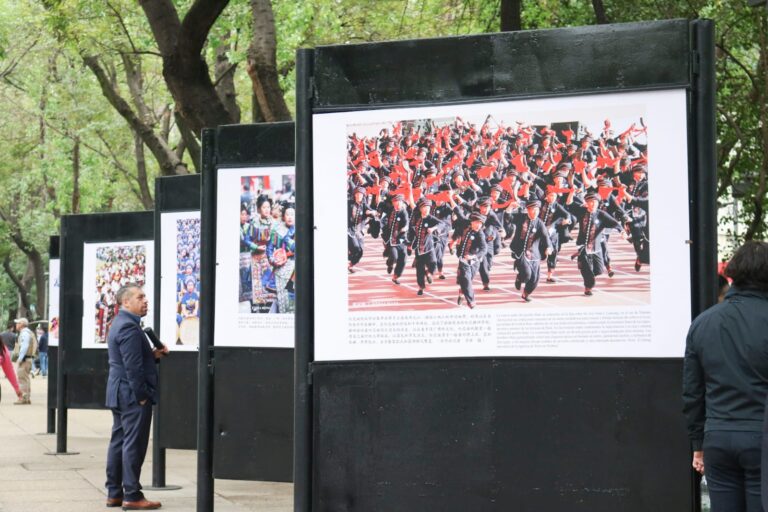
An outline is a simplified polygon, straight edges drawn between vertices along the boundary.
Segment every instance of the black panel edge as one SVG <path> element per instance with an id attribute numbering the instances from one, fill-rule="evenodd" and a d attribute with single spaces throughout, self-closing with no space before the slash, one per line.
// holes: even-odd
<path id="1" fill-rule="evenodd" d="M 557 43 L 558 38 L 579 36 L 600 39 L 593 48 L 613 47 L 624 33 L 636 38 L 638 30 L 647 32 L 646 41 L 668 36 L 667 44 L 656 44 L 658 57 L 687 61 L 689 56 L 681 54 L 687 45 L 685 36 L 689 21 L 685 19 L 638 22 L 522 31 L 475 35 L 344 45 L 320 46 L 315 49 L 314 64 L 318 72 L 314 79 L 314 112 L 319 113 L 342 111 L 468 103 L 547 97 L 690 87 L 689 72 L 684 66 L 649 66 L 644 73 L 633 75 L 632 68 L 616 61 L 615 66 L 623 66 L 621 80 L 597 85 L 584 83 L 570 77 L 562 78 L 563 82 L 548 75 L 531 82 L 528 89 L 516 93 L 510 92 L 518 80 L 496 72 L 494 65 L 498 59 L 494 45 L 509 40 L 522 41 L 517 47 L 526 47 L 528 57 L 542 57 L 537 52 L 537 46 Z M 372 65 L 363 72 L 353 67 L 355 61 L 385 60 L 384 51 L 407 56 L 414 45 L 425 47 L 423 54 L 401 65 L 444 71 L 456 65 L 455 60 L 438 54 L 454 41 L 463 45 L 472 45 L 479 50 L 474 63 L 461 61 L 467 68 L 467 82 L 457 85 L 455 90 L 442 89 L 435 86 L 435 79 L 422 76 L 420 85 L 407 92 L 397 85 L 386 71 L 387 65 Z M 364 81 L 376 82 L 379 75 L 383 90 L 378 94 L 365 94 Z M 426 96 L 407 97 L 414 90 L 430 93 Z M 634 40 L 626 47 L 635 49 L 643 40 Z M 649 64 L 659 60 L 650 55 L 651 49 L 646 49 Z M 370 59 L 375 54 L 379 59 Z"/>
<path id="2" fill-rule="evenodd" d="M 165 176 L 156 178 L 155 209 L 165 213 L 185 211 L 200 211 L 200 195 L 190 196 L 180 195 L 176 195 L 171 192 L 176 188 L 183 188 L 185 187 L 194 188 L 194 181 L 198 181 L 198 189 L 202 174 L 194 173 L 183 175 Z"/>
<path id="3" fill-rule="evenodd" d="M 626 31 L 635 31 L 639 29 L 646 29 L 651 26 L 660 26 L 664 25 L 673 26 L 679 29 L 691 22 L 685 18 L 673 18 L 675 19 L 626 22 L 597 25 L 590 25 L 567 27 L 558 27 L 538 29 L 531 29 L 515 31 L 515 34 L 546 36 L 553 33 L 579 35 L 593 35 L 599 33 L 610 33 L 618 29 Z M 447 36 L 428 38 L 391 40 L 338 45 L 318 45 L 313 49 L 316 54 L 339 48 L 348 48 L 352 51 L 358 51 L 363 48 L 384 45 L 394 47 L 400 46 L 409 47 L 415 44 L 454 40 L 470 43 L 474 41 L 484 41 L 502 35 L 509 35 L 513 32 L 494 32 L 489 33 L 454 36 Z"/>
<path id="4" fill-rule="evenodd" d="M 49 237 L 49 258 L 56 259 L 60 257 L 60 235 L 53 235 Z"/>
<path id="5" fill-rule="evenodd" d="M 66 446 L 67 442 L 67 415 L 66 392 L 66 376 L 64 370 L 64 361 L 65 353 L 63 340 L 61 336 L 61 315 L 60 313 L 59 328 L 59 347 L 57 351 L 56 386 L 56 405 L 57 413 L 56 417 L 57 453 L 65 453 L 67 450 Z M 61 218 L 60 227 L 60 238 L 59 242 L 60 260 L 60 268 L 63 268 L 64 262 L 64 254 L 66 254 L 66 237 L 68 229 L 68 223 L 66 216 Z M 65 275 L 60 272 L 59 302 L 60 306 L 64 303 L 64 283 Z"/>
<path id="6" fill-rule="evenodd" d="M 295 123 L 291 121 L 284 121 L 280 122 L 248 124 L 244 125 L 228 125 L 217 127 L 215 133 L 217 144 L 215 150 L 215 162 L 216 167 L 236 166 L 240 167 L 252 165 L 257 166 L 264 166 L 268 161 L 270 165 L 294 165 L 294 159 L 285 159 L 282 154 L 295 154 Z M 248 138 L 250 142 L 247 146 L 238 144 L 243 137 Z M 280 140 L 289 145 L 286 149 L 275 143 L 275 140 Z M 233 132 L 237 132 L 237 137 L 228 136 Z M 232 142 L 232 147 L 228 144 Z"/>
<path id="7" fill-rule="evenodd" d="M 52 361 L 54 352 L 56 352 L 55 361 L 58 366 L 58 347 L 49 345 L 49 377 L 47 380 L 47 400 L 48 418 L 47 433 L 55 434 L 55 413 L 53 412 L 56 408 L 55 399 L 56 401 L 56 385 L 58 378 L 58 373 L 57 368 L 53 368 Z M 61 239 L 59 235 L 53 235 L 49 237 L 49 260 L 60 258 L 60 241 Z M 50 296 L 47 297 L 46 320 L 50 320 Z M 47 283 L 49 283 L 48 290 L 50 290 L 50 281 L 51 277 L 49 271 L 45 274 L 48 276 Z"/>
<path id="8" fill-rule="evenodd" d="M 197 466 L 197 512 L 213 512 L 214 483 L 213 478 L 213 381 L 212 377 L 214 314 L 213 308 L 215 291 L 216 191 L 216 176 L 215 159 L 216 129 L 204 129 L 202 135 L 201 231 L 201 289 L 200 336 L 198 367 L 198 426 L 197 445 L 198 449 Z"/>
<path id="9" fill-rule="evenodd" d="M 295 344 L 294 464 L 294 511 L 299 512 L 310 512 L 312 500 L 312 412 L 313 408 L 310 375 L 310 365 L 314 358 L 314 277 L 313 258 L 314 244 L 312 150 L 312 84 L 314 50 L 309 49 L 299 49 L 296 58 L 296 82 L 296 139 L 297 213 L 297 243 L 296 274 L 301 277 L 296 284 Z"/>
<path id="10" fill-rule="evenodd" d="M 161 250 L 162 246 L 161 219 L 161 213 L 158 207 L 162 188 L 160 179 L 155 179 L 155 208 L 153 212 L 154 238 L 154 287 L 152 315 L 154 328 L 159 334 L 159 328 L 161 292 Z M 160 441 L 160 425 L 162 421 L 161 405 L 156 403 L 153 408 L 154 417 L 152 422 L 153 452 L 153 486 L 157 486 L 158 480 L 164 480 L 165 466 L 165 454 Z M 158 389 L 162 373 L 161 368 L 158 368 Z"/>
<path id="11" fill-rule="evenodd" d="M 717 214 L 716 123 L 715 107 L 716 97 L 714 22 L 710 20 L 695 20 L 690 23 L 690 36 L 693 63 L 691 70 L 693 87 L 689 97 L 689 209 L 691 249 L 691 313 L 692 319 L 717 302 Z M 701 478 L 691 469 L 691 493 L 693 497 L 693 512 L 701 511 Z"/>
<path id="12" fill-rule="evenodd" d="M 717 187 L 716 128 L 716 114 L 715 43 L 714 22 L 710 20 L 696 20 L 691 23 L 691 34 L 695 60 L 693 77 L 695 85 L 691 107 L 694 125 L 693 129 L 695 154 L 689 166 L 689 172 L 692 177 L 691 239 L 693 243 L 692 252 L 694 256 L 692 263 L 692 296 L 693 316 L 697 315 L 717 302 L 717 217 L 716 194 Z"/>

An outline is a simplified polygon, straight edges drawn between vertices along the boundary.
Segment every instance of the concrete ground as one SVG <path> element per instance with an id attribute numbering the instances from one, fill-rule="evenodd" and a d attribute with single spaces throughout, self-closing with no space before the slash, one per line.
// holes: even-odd
<path id="1" fill-rule="evenodd" d="M 67 450 L 80 453 L 67 456 L 45 455 L 56 448 L 56 436 L 46 434 L 46 398 L 47 380 L 38 376 L 32 382 L 32 406 L 14 406 L 15 395 L 4 375 L 0 380 L 2 399 L 0 403 L 0 512 L 34 512 L 55 510 L 59 512 L 88 512 L 105 510 L 105 493 L 104 489 L 106 453 L 111 425 L 111 414 L 107 411 L 69 410 Z M 290 512 L 293 507 L 293 484 L 258 482 L 215 480 L 215 511 L 220 512 L 262 511 L 267 512 Z M 167 464 L 166 483 L 183 487 L 175 491 L 145 491 L 147 499 L 162 501 L 164 510 L 194 511 L 196 502 L 196 452 L 184 450 L 167 450 L 166 460 Z M 151 485 L 152 449 L 150 445 L 142 473 L 142 481 L 145 486 Z"/>

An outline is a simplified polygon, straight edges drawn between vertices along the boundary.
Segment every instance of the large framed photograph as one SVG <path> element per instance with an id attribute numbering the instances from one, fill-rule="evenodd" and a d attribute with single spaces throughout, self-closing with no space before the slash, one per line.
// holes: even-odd
<path id="1" fill-rule="evenodd" d="M 200 211 L 187 211 L 184 212 L 161 213 L 161 230 L 162 236 L 160 282 L 161 299 L 160 304 L 159 332 L 161 340 L 172 350 L 187 351 L 197 350 L 199 345 L 200 289 Z"/>
<path id="2" fill-rule="evenodd" d="M 153 271 L 154 253 L 154 242 L 150 241 L 134 241 L 95 243 L 84 243 L 83 290 L 82 348 L 86 349 L 106 348 L 109 329 L 119 308 L 116 299 L 116 292 L 124 285 L 132 283 L 142 286 L 149 302 L 149 311 L 152 311 L 152 302 L 154 295 L 154 275 Z M 152 315 L 148 314 L 143 320 L 144 327 L 152 327 Z"/>
<path id="3" fill-rule="evenodd" d="M 48 338 L 50 346 L 58 346 L 59 342 L 59 329 L 60 277 L 60 258 L 51 258 L 49 261 L 48 300 Z"/>
<path id="4" fill-rule="evenodd" d="M 272 347 L 294 347 L 295 275 L 295 171 L 293 166 L 264 167 L 219 169 L 217 179 L 216 274 L 216 314 L 214 340 L 215 346 Z"/>
<path id="5" fill-rule="evenodd" d="M 315 263 L 315 360 L 506 356 L 596 357 L 682 357 L 690 313 L 690 271 L 686 94 L 684 89 L 322 114 L 313 116 Z"/>

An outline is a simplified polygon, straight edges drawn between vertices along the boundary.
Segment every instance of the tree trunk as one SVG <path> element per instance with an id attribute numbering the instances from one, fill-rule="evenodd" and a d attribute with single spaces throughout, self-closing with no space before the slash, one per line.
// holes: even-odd
<path id="1" fill-rule="evenodd" d="M 592 0 L 593 7 L 598 24 L 608 24 L 609 22 L 607 17 L 605 8 L 603 0 Z"/>
<path id="2" fill-rule="evenodd" d="M 198 141 L 192 132 L 187 126 L 179 113 L 176 111 L 175 116 L 176 122 L 182 137 L 183 142 L 192 161 L 196 172 L 201 172 L 201 147 Z"/>
<path id="3" fill-rule="evenodd" d="M 291 120 L 291 115 L 285 102 L 279 83 L 276 62 L 276 37 L 274 16 L 270 0 L 251 0 L 251 5 L 253 25 L 253 36 L 248 51 L 247 70 L 252 82 L 254 96 L 265 121 L 270 122 Z"/>
<path id="4" fill-rule="evenodd" d="M 224 106 L 236 124 L 240 123 L 241 116 L 241 112 L 237 102 L 237 98 L 234 77 L 234 72 L 237 65 L 231 63 L 227 54 L 230 49 L 230 44 L 227 42 L 221 44 L 216 50 L 216 60 L 214 68 L 217 92 Z"/>
<path id="5" fill-rule="evenodd" d="M 17 308 L 16 313 L 17 317 L 26 316 L 28 313 L 30 304 L 29 301 L 28 291 L 24 283 L 24 278 L 16 275 L 11 266 L 10 256 L 6 255 L 3 261 L 3 268 L 16 288 L 17 290 Z"/>
<path id="6" fill-rule="evenodd" d="M 46 314 L 47 308 L 47 292 L 46 271 L 41 254 L 36 250 L 28 256 L 35 282 L 36 310 L 36 317 L 41 318 Z"/>
<path id="7" fill-rule="evenodd" d="M 195 0 L 183 20 L 181 22 L 172 0 L 140 0 L 140 4 L 146 16 L 163 58 L 163 76 L 180 114 L 195 137 L 199 137 L 204 128 L 234 123 L 234 121 L 217 94 L 210 76 L 208 67 L 201 54 L 209 32 L 213 24 L 226 6 L 229 0 Z"/>
<path id="8" fill-rule="evenodd" d="M 768 92 L 766 88 L 768 81 L 768 36 L 765 32 L 768 28 L 768 22 L 764 16 L 762 20 L 762 29 L 759 33 L 759 53 L 757 66 L 755 86 L 753 92 L 760 114 L 760 125 L 758 132 L 762 149 L 758 180 L 758 189 L 753 199 L 754 209 L 752 219 L 745 235 L 745 240 L 762 239 L 765 235 L 765 224 L 764 220 L 765 210 L 764 204 L 768 190 Z"/>
<path id="9" fill-rule="evenodd" d="M 163 175 L 185 174 L 189 172 L 184 164 L 168 146 L 166 142 L 154 132 L 153 128 L 141 119 L 121 96 L 112 84 L 97 58 L 93 56 L 83 57 L 85 63 L 92 71 L 99 82 L 104 96 L 117 111 L 127 122 L 132 129 L 139 135 L 157 161 Z"/>
<path id="10" fill-rule="evenodd" d="M 251 93 L 251 99 L 252 123 L 261 123 L 265 122 L 264 116 L 259 106 L 258 100 L 255 94 Z"/>
<path id="11" fill-rule="evenodd" d="M 153 126 L 154 122 L 152 115 L 144 100 L 144 85 L 143 76 L 141 68 L 141 62 L 139 58 L 125 54 L 120 54 L 125 68 L 126 79 L 133 103 L 137 110 L 140 118 L 142 122 L 149 126 Z"/>
<path id="12" fill-rule="evenodd" d="M 502 32 L 513 31 L 518 31 L 522 29 L 522 21 L 521 17 L 522 11 L 522 0 L 501 0 L 500 13 L 500 29 Z"/>
<path id="13" fill-rule="evenodd" d="M 74 143 L 72 154 L 73 187 L 71 209 L 71 214 L 76 214 L 80 212 L 80 201 L 81 197 L 80 192 L 80 141 L 79 137 L 76 137 Z"/>
<path id="14" fill-rule="evenodd" d="M 28 311 L 30 306 L 29 295 L 32 283 L 34 280 L 36 295 L 36 311 L 39 316 L 45 311 L 41 309 L 45 304 L 47 287 L 43 259 L 39 251 L 24 237 L 18 224 L 18 219 L 6 212 L 0 212 L 0 217 L 8 224 L 10 240 L 20 249 L 27 259 L 27 268 L 23 277 L 19 278 L 13 271 L 11 267 L 10 256 L 6 256 L 3 262 L 3 268 L 14 283 L 19 293 L 20 304 Z"/>
<path id="15" fill-rule="evenodd" d="M 140 192 L 140 199 L 145 209 L 150 210 L 154 208 L 154 202 L 149 188 L 144 149 L 144 144 L 139 135 L 134 132 L 134 149 L 137 171 L 137 180 Z"/>

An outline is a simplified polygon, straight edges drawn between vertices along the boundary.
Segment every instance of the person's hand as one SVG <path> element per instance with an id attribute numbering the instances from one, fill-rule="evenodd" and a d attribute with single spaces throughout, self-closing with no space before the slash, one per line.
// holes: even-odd
<path id="1" fill-rule="evenodd" d="M 550 256 L 552 254 L 552 250 L 551 248 L 547 248 L 545 251 L 545 256 Z"/>
<path id="2" fill-rule="evenodd" d="M 692 466 L 694 470 L 703 475 L 704 473 L 704 458 L 703 451 L 694 451 L 693 453 Z"/>
<path id="3" fill-rule="evenodd" d="M 139 404 L 139 405 L 144 406 L 147 402 L 146 398 L 145 400 L 140 401 Z"/>
<path id="4" fill-rule="evenodd" d="M 153 350 L 153 354 L 156 360 L 158 360 L 166 356 L 169 352 L 169 350 L 167 346 L 165 346 L 161 349 L 155 349 Z"/>

